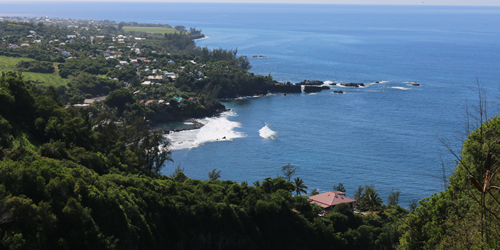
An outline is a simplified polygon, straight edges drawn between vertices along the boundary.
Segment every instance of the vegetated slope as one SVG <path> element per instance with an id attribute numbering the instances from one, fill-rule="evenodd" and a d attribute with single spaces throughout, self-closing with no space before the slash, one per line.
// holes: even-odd
<path id="1" fill-rule="evenodd" d="M 53 73 L 47 73 L 27 72 L 22 69 L 16 67 L 21 62 L 32 62 L 36 60 L 29 58 L 0 56 L 0 72 L 18 71 L 16 70 L 23 71 L 23 79 L 27 80 L 40 83 L 44 85 L 51 85 L 58 86 L 65 85 L 71 80 L 67 79 L 64 79 Z"/>
<path id="2" fill-rule="evenodd" d="M 449 179 L 449 184 L 444 191 L 433 195 L 420 201 L 420 206 L 406 218 L 401 229 L 405 232 L 401 240 L 400 249 L 497 249 L 500 245 L 500 208 L 499 179 L 498 175 L 500 150 L 500 117 L 496 116 L 490 120 L 485 121 L 476 129 L 468 135 L 468 139 L 464 142 L 461 154 L 457 153 L 457 165 L 452 175 Z"/>
<path id="3" fill-rule="evenodd" d="M 253 185 L 219 180 L 203 181 L 190 179 L 180 172 L 170 178 L 159 174 L 165 162 L 170 160 L 170 151 L 161 131 L 150 130 L 140 119 L 128 123 L 118 122 L 108 108 L 98 111 L 90 109 L 63 108 L 53 88 L 45 88 L 25 83 L 16 73 L 7 73 L 0 77 L 0 233 L 2 248 L 11 249 L 299 249 L 323 248 L 350 249 L 393 247 L 398 239 L 395 221 L 407 212 L 398 206 L 381 211 L 376 215 L 360 216 L 340 205 L 326 217 L 319 217 L 320 207 L 312 206 L 304 196 L 292 196 L 294 184 L 282 178 L 267 178 Z"/>

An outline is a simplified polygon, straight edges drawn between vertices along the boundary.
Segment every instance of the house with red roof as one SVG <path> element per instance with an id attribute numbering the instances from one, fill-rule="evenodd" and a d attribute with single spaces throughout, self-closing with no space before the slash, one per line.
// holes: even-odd
<path id="1" fill-rule="evenodd" d="M 335 206 L 344 203 L 346 203 L 350 205 L 351 209 L 354 209 L 354 207 L 356 200 L 346 197 L 344 192 L 336 191 L 329 191 L 317 195 L 311 196 L 308 198 L 308 202 L 316 204 L 323 208 L 326 212 L 328 212 L 332 211 Z"/>

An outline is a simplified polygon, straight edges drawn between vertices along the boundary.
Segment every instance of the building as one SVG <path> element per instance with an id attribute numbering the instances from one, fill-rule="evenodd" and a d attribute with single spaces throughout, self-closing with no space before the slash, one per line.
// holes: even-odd
<path id="1" fill-rule="evenodd" d="M 323 208 L 326 212 L 331 212 L 335 206 L 344 203 L 346 203 L 350 205 L 351 209 L 354 209 L 354 207 L 356 200 L 346 197 L 344 192 L 336 191 L 331 191 L 308 197 L 308 202 L 316 204 Z"/>

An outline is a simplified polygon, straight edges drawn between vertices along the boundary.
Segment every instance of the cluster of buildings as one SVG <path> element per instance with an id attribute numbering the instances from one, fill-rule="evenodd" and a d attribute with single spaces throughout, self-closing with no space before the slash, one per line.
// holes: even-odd
<path id="1" fill-rule="evenodd" d="M 11 22 L 23 22 L 38 23 L 42 23 L 46 25 L 54 25 L 70 27 L 87 26 L 91 26 L 112 25 L 118 25 L 113 21 L 106 20 L 102 21 L 87 20 L 81 19 L 77 19 L 65 18 L 67 19 L 59 18 L 49 18 L 48 16 L 44 17 L 13 17 L 5 16 L 0 18 L 0 22 L 6 21 Z"/>

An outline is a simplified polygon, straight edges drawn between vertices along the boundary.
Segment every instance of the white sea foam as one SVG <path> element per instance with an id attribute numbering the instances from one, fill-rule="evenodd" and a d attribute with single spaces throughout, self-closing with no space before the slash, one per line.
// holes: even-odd
<path id="1" fill-rule="evenodd" d="M 195 123 L 191 122 L 184 122 L 185 125 L 193 125 Z"/>
<path id="2" fill-rule="evenodd" d="M 198 41 L 202 40 L 209 39 L 209 36 L 205 36 L 205 37 L 197 39 L 194 39 L 194 41 Z"/>
<path id="3" fill-rule="evenodd" d="M 404 90 L 408 90 L 411 88 L 399 87 L 390 87 L 394 89 Z"/>
<path id="4" fill-rule="evenodd" d="M 266 125 L 262 128 L 259 130 L 259 134 L 262 138 L 267 139 L 275 139 L 277 134 L 275 131 L 271 130 L 268 124 L 266 122 Z"/>
<path id="5" fill-rule="evenodd" d="M 379 84 L 383 84 L 391 82 L 389 81 L 378 81 L 376 82 L 369 83 L 366 85 L 370 86 L 369 85 Z"/>
<path id="6" fill-rule="evenodd" d="M 206 118 L 197 120 L 205 125 L 202 128 L 171 133 L 166 136 L 171 143 L 172 147 L 170 148 L 173 150 L 189 149 L 197 147 L 207 142 L 224 141 L 231 141 L 237 138 L 242 138 L 246 136 L 244 133 L 235 131 L 233 129 L 240 127 L 240 123 L 228 120 L 227 117 L 236 115 L 236 113 L 230 111 L 224 113 L 219 117 Z"/>
<path id="7" fill-rule="evenodd" d="M 306 95 L 317 95 L 317 93 L 309 93 Z"/>

